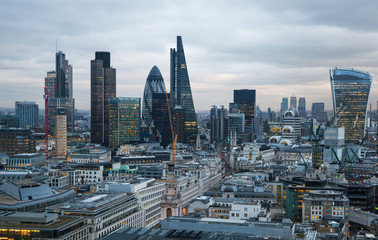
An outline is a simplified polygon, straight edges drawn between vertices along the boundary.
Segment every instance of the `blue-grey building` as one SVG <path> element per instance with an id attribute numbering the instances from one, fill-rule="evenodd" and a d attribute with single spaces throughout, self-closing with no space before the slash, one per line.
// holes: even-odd
<path id="1" fill-rule="evenodd" d="M 19 127 L 24 128 L 33 128 L 38 127 L 39 108 L 37 104 L 35 102 L 21 101 L 16 101 L 15 103 L 15 107 L 16 115 L 19 121 Z"/>
<path id="2" fill-rule="evenodd" d="M 373 77 L 369 72 L 362 71 L 351 68 L 339 68 L 335 67 L 335 68 L 330 69 L 330 77 L 334 112 L 341 106 L 345 107 L 337 122 L 337 127 L 345 127 L 345 140 L 355 142 L 363 139 L 364 135 L 367 106 L 369 99 L 371 85 Z"/>

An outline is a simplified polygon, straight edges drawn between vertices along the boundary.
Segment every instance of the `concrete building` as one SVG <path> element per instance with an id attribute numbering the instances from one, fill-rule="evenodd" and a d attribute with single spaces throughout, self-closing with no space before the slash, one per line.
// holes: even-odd
<path id="1" fill-rule="evenodd" d="M 143 213 L 140 208 L 138 201 L 134 196 L 124 193 L 92 193 L 94 194 L 85 195 L 63 204 L 55 205 L 47 208 L 47 213 L 57 213 L 62 216 L 84 216 L 85 222 L 89 229 L 89 240 L 100 239 L 117 229 L 123 227 L 143 227 Z"/>
<path id="2" fill-rule="evenodd" d="M 122 181 L 127 180 L 135 176 L 135 173 L 136 169 L 129 169 L 131 168 L 127 165 L 124 165 L 119 168 L 110 170 L 110 171 L 106 179 L 106 180 L 111 181 Z"/>
<path id="3" fill-rule="evenodd" d="M 212 218 L 201 218 L 203 219 L 195 218 L 175 217 L 171 217 L 161 222 L 161 228 L 167 230 L 174 230 L 197 231 L 212 232 L 235 233 L 235 232 L 247 234 L 250 236 L 265 238 L 263 237 L 279 237 L 282 239 L 293 239 L 294 235 L 295 228 L 295 224 L 287 218 L 281 222 L 264 222 L 245 220 L 216 219 Z"/>
<path id="4" fill-rule="evenodd" d="M 97 163 L 110 162 L 111 160 L 111 151 L 107 148 L 99 146 L 100 145 L 88 144 L 90 145 L 86 145 L 83 149 L 80 149 L 76 151 L 71 151 L 69 160 L 70 162 L 79 163 Z"/>
<path id="5" fill-rule="evenodd" d="M 315 222 L 322 220 L 332 220 L 343 221 L 347 219 L 347 215 L 349 206 L 349 199 L 341 192 L 334 191 L 330 190 L 318 190 L 314 191 L 309 191 L 308 193 L 303 195 L 302 223 Z"/>
<path id="6" fill-rule="evenodd" d="M 22 154 L 18 154 L 14 155 L 7 159 L 6 169 L 11 169 L 13 170 L 21 168 L 32 167 L 38 167 L 42 166 L 46 164 L 46 158 L 40 153 L 20 153 Z"/>
<path id="7" fill-rule="evenodd" d="M 66 115 L 64 110 L 59 109 L 56 118 L 56 127 L 55 131 L 56 135 L 56 157 L 61 158 L 66 158 L 67 154 L 67 115 Z"/>
<path id="8" fill-rule="evenodd" d="M 35 182 L 31 180 L 19 180 L 15 181 L 5 182 L 0 188 L 0 211 L 12 211 L 25 212 L 40 211 L 49 206 L 67 201 L 71 199 L 75 196 L 74 190 L 70 189 L 60 189 L 52 190 L 48 185 Z"/>
<path id="9" fill-rule="evenodd" d="M 0 212 L 0 223 L 1 227 L 0 236 L 1 239 L 50 239 L 73 240 L 87 240 L 89 236 L 89 228 L 85 223 L 84 217 L 60 216 L 56 214 L 45 213 L 15 212 Z"/>

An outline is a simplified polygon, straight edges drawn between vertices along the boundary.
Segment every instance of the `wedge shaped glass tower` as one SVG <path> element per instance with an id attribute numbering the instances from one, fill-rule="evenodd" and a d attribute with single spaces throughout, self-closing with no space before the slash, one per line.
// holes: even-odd
<path id="1" fill-rule="evenodd" d="M 330 77 L 332 93 L 334 111 L 339 108 L 342 104 L 345 108 L 339 117 L 337 123 L 337 127 L 345 127 L 345 140 L 351 142 L 357 142 L 363 139 L 364 135 L 366 115 L 367 107 L 373 75 L 367 72 L 358 70 L 351 68 L 332 68 L 330 71 Z"/>
<path id="2" fill-rule="evenodd" d="M 171 90 L 170 101 L 171 109 L 174 109 L 179 106 L 182 107 L 184 114 L 184 125 L 183 138 L 184 143 L 191 137 L 198 134 L 197 123 L 191 90 L 187 67 L 183 46 L 182 40 L 181 36 L 177 36 L 177 49 L 172 48 L 170 51 L 170 72 Z M 179 135 L 181 133 L 175 132 Z"/>
<path id="3" fill-rule="evenodd" d="M 154 93 L 165 93 L 166 90 L 163 78 L 157 66 L 153 66 L 147 78 L 144 91 L 143 97 L 142 118 L 144 122 L 147 126 L 151 126 L 152 122 L 152 115 L 151 117 L 152 109 L 152 97 Z"/>

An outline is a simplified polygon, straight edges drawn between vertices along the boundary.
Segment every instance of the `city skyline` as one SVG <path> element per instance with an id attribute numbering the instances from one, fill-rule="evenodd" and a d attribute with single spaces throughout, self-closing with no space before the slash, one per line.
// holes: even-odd
<path id="1" fill-rule="evenodd" d="M 190 71 L 190 79 L 195 109 L 199 111 L 211 109 L 211 105 L 228 105 L 232 100 L 233 89 L 256 89 L 256 103 L 264 112 L 270 106 L 274 112 L 278 110 L 282 97 L 306 97 L 306 109 L 310 109 L 313 102 L 325 102 L 325 109 L 332 110 L 332 98 L 328 72 L 331 67 L 353 67 L 373 74 L 378 74 L 378 67 L 374 65 L 378 55 L 378 48 L 376 44 L 378 37 L 378 21 L 373 11 L 378 4 L 374 1 L 368 1 L 362 4 L 350 1 L 322 1 L 314 3 L 295 1 L 284 2 L 274 1 L 268 3 L 243 1 L 236 3 L 221 1 L 216 5 L 194 1 L 178 5 L 164 1 L 132 3 L 117 3 L 117 8 L 99 3 L 91 5 L 86 2 L 72 2 L 58 9 L 54 3 L 45 1 L 35 2 L 22 2 L 2 1 L 0 10 L 2 18 L 0 25 L 3 34 L 0 64 L 0 81 L 4 86 L 0 92 L 2 107 L 13 108 L 15 101 L 35 101 L 39 106 L 43 106 L 43 88 L 46 71 L 55 70 L 55 51 L 61 51 L 68 55 L 73 67 L 73 85 L 76 108 L 90 110 L 90 67 L 88 63 L 93 57 L 93 52 L 103 49 L 112 53 L 112 62 L 117 70 L 117 96 L 134 97 L 142 97 L 145 83 L 145 77 L 152 66 L 158 65 L 164 78 L 169 80 L 169 48 L 174 46 L 174 37 L 181 34 L 185 41 L 185 52 Z M 376 109 L 378 86 L 373 81 L 371 91 L 370 102 Z M 102 23 L 100 15 L 113 16 Z M 90 13 L 83 16 L 80 9 L 85 9 Z M 55 18 L 57 15 L 69 17 L 63 19 Z M 186 21 L 171 21 L 180 17 Z M 344 12 L 351 12 L 354 14 L 340 14 Z"/>

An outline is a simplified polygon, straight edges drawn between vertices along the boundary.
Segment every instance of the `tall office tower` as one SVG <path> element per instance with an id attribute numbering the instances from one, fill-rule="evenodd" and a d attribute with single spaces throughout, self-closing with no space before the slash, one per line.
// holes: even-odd
<path id="1" fill-rule="evenodd" d="M 61 158 L 65 158 L 67 155 L 67 118 L 66 114 L 65 109 L 58 109 L 56 117 L 56 157 Z"/>
<path id="2" fill-rule="evenodd" d="M 332 68 L 330 71 L 330 77 L 334 111 L 342 105 L 346 107 L 343 112 L 339 117 L 337 123 L 337 127 L 345 127 L 345 141 L 349 141 L 356 142 L 363 139 L 364 135 L 366 116 L 367 106 L 369 98 L 370 89 L 373 77 L 370 73 L 350 68 Z"/>
<path id="3" fill-rule="evenodd" d="M 214 143 L 217 139 L 219 135 L 219 123 L 218 119 L 219 119 L 218 115 L 217 106 L 214 105 L 211 109 L 210 112 L 210 143 Z"/>
<path id="4" fill-rule="evenodd" d="M 196 116 L 194 106 L 191 90 L 188 73 L 183 46 L 182 40 L 181 36 L 177 36 L 177 49 L 171 48 L 170 51 L 170 85 L 171 89 L 170 96 L 170 100 L 171 109 L 175 110 L 177 106 L 177 109 L 183 108 L 184 118 L 184 135 L 182 138 L 178 135 L 178 139 L 181 139 L 185 142 L 187 142 L 189 137 L 193 137 L 195 138 L 198 133 Z M 181 127 L 175 125 L 175 131 L 176 133 L 180 132 L 176 129 Z"/>
<path id="5" fill-rule="evenodd" d="M 182 107 L 178 105 L 173 110 L 173 119 L 174 133 L 177 137 L 177 142 L 185 142 L 184 135 L 185 137 L 185 111 Z"/>
<path id="6" fill-rule="evenodd" d="M 244 141 L 252 141 L 255 139 L 254 134 L 254 122 L 256 106 L 256 90 L 240 89 L 242 90 L 234 90 L 234 102 L 230 104 L 230 112 L 234 112 L 234 109 L 237 109 L 243 113 L 244 113 L 245 120 L 244 129 L 244 138 L 243 136 Z"/>
<path id="7" fill-rule="evenodd" d="M 74 116 L 75 102 L 73 96 L 73 86 L 72 67 L 66 59 L 65 54 L 60 51 L 56 53 L 56 67 L 55 71 L 48 71 L 45 80 L 45 86 L 47 87 L 47 91 L 50 92 L 51 88 L 54 87 L 49 97 L 48 112 L 49 110 L 49 133 L 54 135 L 56 128 L 56 123 L 55 118 L 57 115 L 58 109 L 65 109 L 65 113 L 67 116 L 67 128 L 68 132 L 74 131 Z"/>
<path id="8" fill-rule="evenodd" d="M 25 101 L 21 102 L 22 101 L 16 101 L 15 104 L 15 109 L 17 118 L 18 116 L 19 122 L 19 127 L 24 128 L 33 128 L 38 127 L 39 112 L 39 108 L 37 104 L 34 102 L 29 102 Z"/>
<path id="9" fill-rule="evenodd" d="M 109 147 L 109 98 L 116 98 L 116 69 L 110 67 L 110 52 L 95 52 L 95 60 L 91 60 L 91 142 L 93 143 L 102 144 Z"/>
<path id="10" fill-rule="evenodd" d="M 142 119 L 147 126 L 148 127 L 150 127 L 152 123 L 152 118 L 151 114 L 152 110 L 152 97 L 154 93 L 165 93 L 165 86 L 163 78 L 157 66 L 153 66 L 147 78 L 144 91 L 143 98 Z"/>
<path id="11" fill-rule="evenodd" d="M 228 133 L 228 111 L 222 105 L 220 109 L 219 109 L 215 106 L 214 105 L 210 111 L 210 141 L 211 143 L 224 141 L 227 139 Z"/>
<path id="12" fill-rule="evenodd" d="M 153 139 L 160 142 L 161 146 L 167 147 L 172 142 L 172 136 L 170 122 L 169 117 L 167 97 L 169 98 L 169 94 L 163 93 L 153 93 L 152 96 L 151 115 L 153 123 Z"/>
<path id="13" fill-rule="evenodd" d="M 288 98 L 284 97 L 282 99 L 280 111 L 283 112 L 287 110 L 288 108 Z"/>
<path id="14" fill-rule="evenodd" d="M 295 107 L 293 108 L 297 109 L 297 100 L 296 96 L 292 96 L 290 99 L 290 107 Z"/>
<path id="15" fill-rule="evenodd" d="M 305 118 L 307 117 L 306 106 L 306 102 L 305 98 L 299 98 L 298 105 L 298 111 L 301 117 Z"/>
<path id="16" fill-rule="evenodd" d="M 128 143 L 135 142 L 140 140 L 140 105 L 141 101 L 140 98 L 134 98 L 118 97 L 116 98 L 110 98 L 109 107 L 109 141 L 110 147 L 113 152 L 117 150 L 120 145 Z"/>

